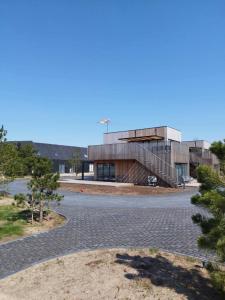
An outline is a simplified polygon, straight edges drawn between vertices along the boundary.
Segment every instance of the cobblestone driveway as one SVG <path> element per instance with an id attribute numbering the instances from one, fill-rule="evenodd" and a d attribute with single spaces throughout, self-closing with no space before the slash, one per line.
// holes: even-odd
<path id="1" fill-rule="evenodd" d="M 60 206 L 54 208 L 59 212 L 65 215 L 68 220 L 67 224 L 54 230 L 0 245 L 0 278 L 1 278 L 28 267 L 33 264 L 58 256 L 81 250 L 116 247 L 155 247 L 170 251 L 177 252 L 198 257 L 206 257 L 206 254 L 198 250 L 196 240 L 200 233 L 199 228 L 192 223 L 191 216 L 199 210 L 190 204 L 190 198 L 193 192 L 189 192 L 159 196 L 91 196 L 69 192 L 64 192 L 65 198 Z M 18 181 L 11 184 L 10 189 L 12 193 L 25 191 L 25 181 Z"/>

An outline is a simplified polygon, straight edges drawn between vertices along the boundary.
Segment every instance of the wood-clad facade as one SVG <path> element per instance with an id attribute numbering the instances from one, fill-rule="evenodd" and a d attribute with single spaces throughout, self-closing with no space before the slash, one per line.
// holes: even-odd
<path id="1" fill-rule="evenodd" d="M 126 174 L 135 162 L 135 160 L 121 160 L 113 159 L 115 160 L 110 160 L 106 159 L 108 160 L 98 160 L 94 162 L 94 179 L 97 180 L 101 177 L 98 172 L 97 166 L 103 164 L 114 165 L 115 169 L 115 171 L 108 175 L 109 179 L 110 180 L 114 181 L 115 180 L 123 176 Z M 110 169 L 110 166 L 109 167 Z M 106 176 L 107 178 L 107 175 Z"/>
<path id="2" fill-rule="evenodd" d="M 108 144 L 121 143 L 130 142 L 149 141 L 160 140 L 164 140 L 168 141 L 168 140 L 181 142 L 181 134 L 178 130 L 168 127 L 162 126 L 160 127 L 148 128 L 124 131 L 105 133 L 104 136 L 104 144 Z"/>
<path id="3" fill-rule="evenodd" d="M 156 176 L 160 184 L 175 186 L 180 183 L 183 177 L 189 176 L 190 172 L 190 158 L 197 160 L 193 155 L 188 144 L 181 142 L 181 134 L 178 130 L 166 126 L 160 127 L 132 130 L 108 133 L 104 135 L 104 144 L 92 146 L 88 146 L 88 159 L 94 161 L 94 174 L 96 180 L 103 180 L 125 182 L 132 182 L 138 184 L 147 184 L 148 176 Z M 215 164 L 215 158 L 207 149 L 208 160 L 209 164 L 213 165 L 213 158 Z M 206 152 L 202 148 L 202 160 Z M 196 165 L 202 162 L 196 161 Z"/>

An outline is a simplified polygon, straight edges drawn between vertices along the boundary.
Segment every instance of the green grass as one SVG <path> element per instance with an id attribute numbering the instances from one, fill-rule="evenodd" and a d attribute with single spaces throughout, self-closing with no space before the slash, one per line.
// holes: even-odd
<path id="1" fill-rule="evenodd" d="M 225 296 L 225 271 L 220 270 L 217 270 L 210 272 L 210 276 L 212 280 L 213 285 L 221 294 L 221 295 Z"/>
<path id="2" fill-rule="evenodd" d="M 3 220 L 8 221 L 8 220 L 13 218 L 14 216 L 15 218 L 15 214 L 18 213 L 18 208 L 15 207 L 11 205 L 3 205 L 5 206 L 0 206 L 0 220 Z"/>
<path id="3" fill-rule="evenodd" d="M 0 240 L 5 237 L 16 236 L 21 236 L 23 233 L 23 225 L 27 224 L 26 218 L 27 220 L 28 212 L 26 211 L 22 211 L 18 208 L 14 206 L 10 205 L 5 205 L 7 206 L 0 206 Z"/>
<path id="4" fill-rule="evenodd" d="M 158 253 L 159 251 L 159 249 L 157 248 L 151 247 L 153 248 L 149 248 L 149 251 L 150 255 L 153 255 Z"/>
<path id="5" fill-rule="evenodd" d="M 21 236 L 23 233 L 23 226 L 20 224 L 6 223 L 0 226 L 0 240 L 5 237 L 12 236 Z"/>
<path id="6" fill-rule="evenodd" d="M 20 208 L 14 205 L 0 205 L 0 241 L 5 238 L 10 237 L 15 238 L 19 236 L 24 235 L 25 231 L 25 230 L 30 223 L 31 217 L 31 210 L 27 209 Z M 65 219 L 59 216 L 60 215 L 55 214 L 54 216 L 55 226 L 60 225 L 64 220 Z M 39 216 L 37 212 L 35 215 L 34 213 L 34 220 L 37 221 L 39 220 Z M 44 211 L 44 216 L 46 216 L 48 212 Z M 39 225 L 41 225 L 40 222 Z"/>
<path id="7" fill-rule="evenodd" d="M 199 260 L 193 257 L 187 256 L 185 256 L 186 261 L 192 263 L 199 263 Z"/>

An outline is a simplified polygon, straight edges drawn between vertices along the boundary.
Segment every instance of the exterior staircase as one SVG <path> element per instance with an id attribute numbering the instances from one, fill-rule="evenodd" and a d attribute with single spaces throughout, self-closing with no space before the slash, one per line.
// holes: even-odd
<path id="1" fill-rule="evenodd" d="M 119 180 L 120 182 L 127 183 L 131 182 L 135 184 L 143 185 L 147 185 L 148 183 L 148 177 L 150 174 L 149 170 L 147 169 L 137 161 L 135 161 L 129 169 L 127 173 L 121 178 Z"/>
<path id="2" fill-rule="evenodd" d="M 162 181 L 169 186 L 173 187 L 177 187 L 177 179 L 176 170 L 171 164 L 172 151 L 171 144 L 167 142 L 161 141 L 159 142 L 146 144 L 142 143 L 135 142 L 129 143 L 120 143 L 99 145 L 93 146 L 89 146 L 89 160 L 99 161 L 128 160 L 133 160 L 135 161 L 125 175 L 121 177 L 115 179 L 121 182 L 132 182 L 137 183 L 141 181 L 142 183 L 147 184 L 147 180 L 149 175 L 155 175 L 158 179 L 158 181 Z"/>
<path id="3" fill-rule="evenodd" d="M 143 182 L 147 183 L 147 175 L 154 175 L 160 180 L 172 187 L 176 187 L 178 186 L 176 173 L 176 169 L 169 164 L 169 163 L 158 156 L 151 151 L 145 146 L 140 144 L 135 144 L 139 149 L 133 153 L 133 157 L 136 161 L 131 167 L 128 171 L 126 175 L 120 180 L 123 182 L 129 182 L 132 178 L 132 182 L 137 183 Z M 144 167 L 140 168 L 140 165 Z"/>

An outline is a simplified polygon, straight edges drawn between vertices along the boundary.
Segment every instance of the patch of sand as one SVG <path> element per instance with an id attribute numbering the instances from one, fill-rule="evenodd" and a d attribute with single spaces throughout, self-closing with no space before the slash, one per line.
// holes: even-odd
<path id="1" fill-rule="evenodd" d="M 4 198 L 0 198 L 0 206 L 7 205 L 11 205 L 14 201 L 14 199 L 9 197 L 2 197 Z"/>
<path id="2" fill-rule="evenodd" d="M 162 187 L 140 186 L 135 186 L 119 187 L 111 186 L 91 185 L 87 184 L 67 183 L 62 183 L 61 181 L 60 185 L 61 189 L 70 191 L 83 193 L 88 194 L 98 194 L 119 195 L 149 195 L 166 194 L 170 193 L 181 192 L 190 190 L 190 188 L 185 189 L 179 188 L 170 188 Z"/>
<path id="3" fill-rule="evenodd" d="M 30 235 L 46 231 L 57 227 L 62 225 L 64 224 L 66 219 L 62 216 L 52 211 L 48 216 L 46 220 L 45 218 L 42 223 L 36 222 L 32 225 L 32 224 L 27 225 L 25 229 L 25 235 Z"/>
<path id="4" fill-rule="evenodd" d="M 48 300 L 52 299 L 57 300 L 84 300 L 127 299 L 131 300 L 152 299 L 168 300 L 189 299 L 209 300 L 210 299 L 219 299 L 211 284 L 206 270 L 201 268 L 199 262 L 195 260 L 177 256 L 172 254 L 155 251 L 143 250 L 114 249 L 110 250 L 98 250 L 94 251 L 77 253 L 59 258 L 37 265 L 13 275 L 0 281 L 0 300 L 26 300 L 43 299 Z"/>

